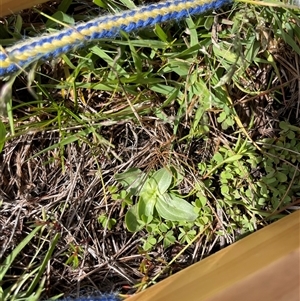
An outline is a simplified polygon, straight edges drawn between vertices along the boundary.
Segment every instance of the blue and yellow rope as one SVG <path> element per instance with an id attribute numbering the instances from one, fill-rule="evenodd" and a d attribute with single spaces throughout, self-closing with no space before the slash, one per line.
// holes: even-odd
<path id="1" fill-rule="evenodd" d="M 232 1 L 230 0 L 176 0 L 144 6 L 117 14 L 97 18 L 83 24 L 79 24 L 72 28 L 65 29 L 57 33 L 43 36 L 20 43 L 8 48 L 0 50 L 0 77 L 6 76 L 26 67 L 37 60 L 46 60 L 57 57 L 76 48 L 81 47 L 90 42 L 103 38 L 111 38 L 117 36 L 121 31 L 130 32 L 160 23 L 172 20 L 178 20 L 189 16 L 203 13 L 210 10 L 216 9 Z"/>
<path id="2" fill-rule="evenodd" d="M 65 301 L 121 301 L 121 299 L 115 294 L 103 294 L 99 296 L 89 297 L 80 297 L 75 299 L 71 299 L 69 298 L 63 300 Z M 63 301 L 62 299 L 61 301 Z"/>

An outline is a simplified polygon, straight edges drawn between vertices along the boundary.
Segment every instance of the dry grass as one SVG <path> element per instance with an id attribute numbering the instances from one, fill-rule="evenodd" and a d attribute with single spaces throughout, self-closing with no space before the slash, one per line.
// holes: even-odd
<path id="1" fill-rule="evenodd" d="M 64 151 L 65 171 L 63 172 L 58 150 L 48 151 L 34 158 L 31 157 L 56 142 L 58 138 L 54 133 L 27 134 L 8 143 L 1 155 L 0 189 L 3 202 L 1 209 L 1 256 L 8 254 L 24 238 L 32 223 L 47 225 L 48 230 L 60 233 L 61 238 L 47 272 L 46 294 L 50 296 L 62 292 L 68 294 L 73 293 L 76 288 L 84 289 L 88 285 L 99 291 L 122 290 L 123 286 L 133 286 L 147 277 L 151 277 L 162 271 L 181 246 L 175 246 L 166 251 L 161 248 L 147 254 L 137 251 L 143 233 L 129 234 L 124 227 L 123 221 L 124 213 L 121 207 L 121 201 L 112 201 L 106 187 L 115 183 L 114 174 L 131 166 L 146 168 L 154 168 L 169 163 L 170 147 L 170 135 L 166 125 L 160 124 L 154 126 L 155 119 L 144 129 L 130 122 L 115 125 L 113 130 L 103 129 L 103 135 L 114 136 L 111 142 L 115 146 L 115 150 L 97 148 L 91 149 L 90 145 L 84 142 L 79 145 L 71 144 L 67 145 Z M 179 262 L 164 277 L 198 260 L 201 255 L 193 252 L 193 248 L 199 247 L 199 242 L 189 249 Z M 64 263 L 72 253 L 69 249 L 70 243 L 83 249 L 80 255 L 80 266 L 75 270 Z M 104 212 L 118 221 L 116 227 L 112 230 L 103 229 L 96 218 Z M 19 269 L 26 266 L 23 255 L 30 257 L 30 249 L 36 248 L 33 242 L 18 259 L 15 264 Z M 171 151 L 173 164 L 180 165 L 188 162 L 183 154 Z M 183 188 L 189 192 L 193 183 L 187 180 Z M 17 270 L 12 269 L 12 280 Z M 190 177 L 196 176 L 190 168 Z M 130 289 L 129 293 L 135 290 Z"/>
<path id="2" fill-rule="evenodd" d="M 125 294 L 135 293 L 155 277 L 161 280 L 224 247 L 239 238 L 239 230 L 217 236 L 216 231 L 227 228 L 229 218 L 227 213 L 219 209 L 213 199 L 218 192 L 214 192 L 209 205 L 214 215 L 208 231 L 204 231 L 185 251 L 179 242 L 165 250 L 159 243 L 149 252 L 142 251 L 140 240 L 146 236 L 147 232 L 129 233 L 124 224 L 125 211 L 120 200 L 112 200 L 108 187 L 117 184 L 113 176 L 133 166 L 149 172 L 168 165 L 178 166 L 186 171 L 185 178 L 179 188 L 182 194 L 189 194 L 201 179 L 197 163 L 210 160 L 221 144 L 235 146 L 238 128 L 223 130 L 217 119 L 220 110 L 213 108 L 207 111 L 207 120 L 210 130 L 208 137 L 203 138 L 195 136 L 188 139 L 198 101 L 190 104 L 177 124 L 178 128 L 174 136 L 174 125 L 180 108 L 177 102 L 161 109 L 166 97 L 148 89 L 140 99 L 126 91 L 116 93 L 79 88 L 76 95 L 87 101 L 77 103 L 72 89 L 50 90 L 51 98 L 60 106 L 64 106 L 76 115 L 97 116 L 95 123 L 92 117 L 87 121 L 95 129 L 84 136 L 80 135 L 74 142 L 61 145 L 62 133 L 74 137 L 85 127 L 70 117 L 64 119 L 60 128 L 51 129 L 51 123 L 43 128 L 38 125 L 53 119 L 55 114 L 50 100 L 46 99 L 43 114 L 32 114 L 35 105 L 23 103 L 33 98 L 26 88 L 27 78 L 20 76 L 14 84 L 14 105 L 22 105 L 14 111 L 15 127 L 22 128 L 21 135 L 8 140 L 0 156 L 0 210 L 0 260 L 6 257 L 29 232 L 33 224 L 45 225 L 49 242 L 54 233 L 60 233 L 61 237 L 47 266 L 44 299 L 60 293 L 67 295 L 77 295 L 82 292 L 99 291 L 103 292 L 116 291 Z M 246 70 L 247 77 L 241 79 L 242 88 L 232 84 L 226 86 L 242 125 L 246 128 L 251 127 L 247 133 L 252 140 L 257 141 L 269 137 L 278 137 L 280 120 L 287 120 L 295 126 L 300 126 L 299 109 L 300 98 L 299 87 L 300 81 L 299 54 L 292 50 L 283 40 L 272 38 L 272 33 L 262 32 L 270 37 L 274 61 L 253 65 Z M 33 239 L 20 254 L 5 279 L 4 288 L 9 286 L 26 266 L 38 247 L 39 239 Z M 49 65 L 43 65 L 43 72 L 48 75 L 48 82 L 43 78 L 44 86 L 53 84 L 52 78 L 63 78 L 66 74 L 62 62 L 58 62 L 56 70 Z M 39 14 L 29 11 L 22 14 L 24 26 L 34 23 L 37 29 L 41 21 Z M 118 221 L 112 230 L 105 228 L 97 221 L 102 212 Z M 291 204 L 280 207 L 276 213 L 287 214 L 292 206 L 299 206 L 299 198 L 295 196 Z M 41 9 L 49 14 L 56 9 L 58 2 L 44 4 Z M 85 8 L 77 1 L 74 9 L 77 17 L 85 13 Z M 67 260 L 71 257 L 78 257 L 78 267 L 74 268 Z M 155 112 L 158 108 L 166 117 L 162 121 Z M 253 171 L 254 177 L 259 178 L 264 170 Z M 261 219 L 260 227 L 270 222 Z M 177 260 L 169 267 L 169 262 L 177 256 Z M 205 63 L 199 64 L 196 68 L 205 68 Z M 89 2 L 89 14 L 94 9 Z M 218 186 L 218 178 L 213 179 Z M 102 117 L 96 115 L 101 111 Z M 99 80 L 91 78 L 91 82 Z M 39 255 L 43 259 L 43 251 Z"/>

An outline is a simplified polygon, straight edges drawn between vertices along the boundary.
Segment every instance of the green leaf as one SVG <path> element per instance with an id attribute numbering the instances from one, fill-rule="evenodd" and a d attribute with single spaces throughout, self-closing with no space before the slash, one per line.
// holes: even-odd
<path id="1" fill-rule="evenodd" d="M 168 43 L 168 37 L 166 33 L 164 31 L 161 26 L 157 24 L 156 26 L 155 24 L 155 31 L 154 31 L 155 33 L 161 41 Z"/>
<path id="2" fill-rule="evenodd" d="M 286 195 L 284 199 L 283 198 L 283 202 L 286 204 L 289 204 L 291 201 L 291 197 L 287 195 Z"/>
<path id="3" fill-rule="evenodd" d="M 218 58 L 219 56 L 220 61 L 225 65 L 226 65 L 223 59 L 228 63 L 235 64 L 237 60 L 238 59 L 237 54 L 233 53 L 231 50 L 222 48 L 223 47 L 218 47 L 214 45 L 213 44 L 213 49 L 214 53 Z M 223 46 L 225 45 L 220 45 Z"/>
<path id="4" fill-rule="evenodd" d="M 210 17 L 207 17 L 204 23 L 204 26 L 206 30 L 210 31 L 210 30 L 214 23 L 214 17 L 212 16 L 208 16 Z"/>
<path id="5" fill-rule="evenodd" d="M 40 226 L 38 226 L 24 238 L 18 246 L 14 248 L 14 249 L 6 258 L 1 264 L 0 275 L 0 283 L 4 277 L 5 276 L 7 271 L 10 267 L 12 263 L 16 257 L 22 250 L 30 241 L 35 235 L 42 227 Z"/>
<path id="6" fill-rule="evenodd" d="M 287 131 L 289 130 L 289 124 L 283 121 L 282 120 L 279 124 L 279 126 L 282 130 Z"/>
<path id="7" fill-rule="evenodd" d="M 50 243 L 49 241 L 49 249 L 46 254 L 41 264 L 38 269 L 39 269 L 39 271 L 31 282 L 29 287 L 26 292 L 27 295 L 37 293 L 37 288 L 41 281 L 42 276 L 50 260 L 56 246 L 60 237 L 60 234 L 56 233 L 54 237 Z M 40 298 L 36 299 L 37 300 Z"/>
<path id="8" fill-rule="evenodd" d="M 232 179 L 234 178 L 230 170 L 225 170 L 221 172 L 220 177 L 227 180 L 228 179 Z"/>
<path id="9" fill-rule="evenodd" d="M 122 68 L 115 59 L 108 55 L 107 52 L 102 49 L 98 46 L 96 45 L 92 47 L 91 46 L 90 51 L 95 54 L 100 58 L 102 59 L 117 72 L 119 76 L 124 75 L 124 76 L 128 76 L 127 71 Z M 95 87 L 94 88 L 95 90 Z"/>
<path id="10" fill-rule="evenodd" d="M 133 1 L 129 0 L 119 0 L 129 9 L 135 9 L 136 7 L 135 3 Z"/>
<path id="11" fill-rule="evenodd" d="M 167 220 L 174 221 L 193 221 L 197 218 L 197 214 L 194 211 L 194 207 L 186 201 L 172 194 L 165 193 L 165 194 L 158 197 L 155 208 L 160 216 Z"/>
<path id="12" fill-rule="evenodd" d="M 94 3 L 98 6 L 102 8 L 105 8 L 106 10 L 107 6 L 107 5 L 105 1 L 99 0 L 93 0 L 93 4 Z"/>
<path id="13" fill-rule="evenodd" d="M 31 156 L 29 159 L 32 159 L 37 157 L 40 155 L 56 148 L 62 147 L 64 146 L 72 143 L 86 137 L 92 132 L 93 132 L 93 128 L 88 128 L 81 131 L 80 131 L 74 135 L 68 136 L 62 139 L 57 143 L 55 143 L 46 148 L 45 148 Z"/>
<path id="14" fill-rule="evenodd" d="M 159 226 L 159 230 L 164 233 L 168 231 L 169 229 L 168 225 L 164 223 L 161 223 Z"/>
<path id="15" fill-rule="evenodd" d="M 240 160 L 243 156 L 238 154 L 231 156 L 225 159 L 224 162 L 225 163 L 235 162 Z"/>
<path id="16" fill-rule="evenodd" d="M 227 196 L 228 195 L 230 190 L 228 186 L 226 185 L 222 185 L 221 188 L 221 192 L 223 196 Z"/>
<path id="17" fill-rule="evenodd" d="M 111 230 L 116 223 L 117 222 L 116 219 L 112 218 L 110 218 L 104 214 L 100 215 L 97 219 L 99 224 L 101 224 L 103 227 L 108 229 Z"/>
<path id="18" fill-rule="evenodd" d="M 171 230 L 167 232 L 164 238 L 163 243 L 164 248 L 170 247 L 169 246 L 174 244 L 176 240 L 175 236 L 173 234 L 173 230 Z"/>
<path id="19" fill-rule="evenodd" d="M 265 199 L 267 198 L 262 197 L 258 199 L 258 204 L 262 206 L 264 206 L 267 200 Z"/>
<path id="20" fill-rule="evenodd" d="M 6 132 L 6 128 L 2 121 L 0 119 L 0 153 L 1 153 L 5 144 Z"/>
<path id="21" fill-rule="evenodd" d="M 209 222 L 209 218 L 206 216 L 202 216 L 200 219 L 201 224 L 206 226 Z"/>
<path id="22" fill-rule="evenodd" d="M 138 221 L 137 204 L 136 204 L 129 209 L 131 210 L 128 210 L 125 216 L 125 221 L 127 228 L 130 232 L 136 232 L 142 229 L 144 227 Z"/>
<path id="23" fill-rule="evenodd" d="M 147 240 L 144 241 L 143 248 L 146 251 L 150 250 L 156 243 L 157 241 L 152 235 L 148 237 Z"/>
<path id="24" fill-rule="evenodd" d="M 185 21 L 187 25 L 187 28 L 189 36 L 190 41 L 189 42 L 189 47 L 192 47 L 196 45 L 199 45 L 199 37 L 198 33 L 197 28 L 194 22 L 194 19 L 190 17 L 187 17 Z"/>
<path id="25" fill-rule="evenodd" d="M 116 186 L 108 186 L 107 188 L 110 193 L 113 194 L 117 192 L 118 191 L 118 187 Z"/>
<path id="26" fill-rule="evenodd" d="M 154 173 L 152 177 L 154 179 L 157 186 L 158 190 L 160 194 L 163 194 L 167 191 L 171 184 L 172 180 L 172 175 L 171 171 L 166 168 L 162 168 Z"/>
<path id="27" fill-rule="evenodd" d="M 228 115 L 224 112 L 221 112 L 218 118 L 217 119 L 218 122 L 220 123 L 226 120 L 227 116 Z"/>
<path id="28" fill-rule="evenodd" d="M 282 25 L 282 21 L 280 17 L 275 14 L 274 15 L 275 21 L 277 24 L 279 28 L 278 27 L 278 32 L 280 32 L 280 35 L 283 40 L 292 47 L 293 51 L 297 52 L 298 55 L 300 55 L 300 49 L 295 40 L 294 37 L 287 34 L 285 29 L 283 29 Z"/>
<path id="29" fill-rule="evenodd" d="M 140 217 L 140 219 L 146 226 L 150 224 L 152 222 L 153 218 L 153 216 L 149 216 L 143 215 Z"/>
<path id="30" fill-rule="evenodd" d="M 14 25 L 14 31 L 19 34 L 21 33 L 19 32 L 22 32 L 23 21 L 21 15 L 19 14 L 18 13 L 15 24 Z"/>
<path id="31" fill-rule="evenodd" d="M 127 172 L 117 174 L 115 175 L 115 179 L 121 184 L 122 184 L 125 189 L 129 189 L 129 193 L 132 195 L 138 195 L 139 188 L 140 189 L 142 189 L 142 185 L 146 176 L 140 169 L 136 168 L 131 168 L 126 171 Z"/>
<path id="32" fill-rule="evenodd" d="M 262 180 L 265 184 L 269 185 L 274 183 L 277 182 L 277 179 L 274 177 L 269 178 L 266 176 L 262 178 Z"/>
<path id="33" fill-rule="evenodd" d="M 278 172 L 275 174 L 277 179 L 278 179 L 279 182 L 287 182 L 287 178 L 286 174 L 285 174 L 282 172 Z"/>
<path id="34" fill-rule="evenodd" d="M 157 195 L 155 192 L 151 193 L 144 192 L 140 197 L 138 203 L 138 216 L 141 220 L 142 215 L 149 216 L 153 216 L 153 213 L 154 209 L 157 199 Z"/>
<path id="35" fill-rule="evenodd" d="M 221 155 L 218 151 L 217 154 L 216 152 L 212 159 L 218 163 L 219 164 L 223 162 L 224 160 L 222 154 Z"/>
<path id="36" fill-rule="evenodd" d="M 55 28 L 60 21 L 61 24 L 62 23 L 70 25 L 74 25 L 75 23 L 74 19 L 61 11 L 57 11 L 52 15 L 51 19 L 48 19 L 46 23 L 46 27 L 49 28 Z"/>
<path id="37" fill-rule="evenodd" d="M 294 140 L 296 136 L 295 133 L 296 132 L 290 131 L 287 133 L 287 137 L 292 140 Z"/>
<path id="38" fill-rule="evenodd" d="M 198 208 L 202 208 L 206 205 L 207 201 L 207 197 L 206 196 L 201 194 L 199 192 L 196 194 L 198 198 L 196 199 L 195 204 Z"/>

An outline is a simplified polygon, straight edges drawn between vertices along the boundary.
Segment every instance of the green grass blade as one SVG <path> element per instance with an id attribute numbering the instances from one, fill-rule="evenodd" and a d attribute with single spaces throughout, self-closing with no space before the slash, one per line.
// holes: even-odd
<path id="1" fill-rule="evenodd" d="M 2 281 L 6 273 L 10 267 L 12 263 L 16 257 L 21 251 L 30 241 L 35 235 L 42 227 L 43 226 L 38 226 L 30 233 L 26 236 L 22 242 L 18 245 L 4 261 L 1 266 L 0 271 L 0 281 Z"/>
<path id="2" fill-rule="evenodd" d="M 57 233 L 54 237 L 54 239 L 50 243 L 50 247 L 44 258 L 42 263 L 39 268 L 39 272 L 36 274 L 27 291 L 27 295 L 28 295 L 32 294 L 34 290 L 40 281 L 42 275 L 46 267 L 48 262 L 50 259 L 53 252 L 60 237 L 60 234 Z"/>

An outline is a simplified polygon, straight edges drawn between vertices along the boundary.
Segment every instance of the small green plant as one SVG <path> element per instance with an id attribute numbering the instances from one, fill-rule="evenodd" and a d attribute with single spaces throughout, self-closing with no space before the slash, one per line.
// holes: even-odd
<path id="1" fill-rule="evenodd" d="M 208 200 L 217 202 L 230 221 L 227 231 L 229 233 L 235 229 L 239 229 L 240 233 L 245 233 L 250 232 L 256 229 L 257 221 L 260 217 L 268 217 L 293 202 L 293 198 L 298 197 L 300 187 L 299 183 L 300 179 L 300 175 L 298 165 L 300 153 L 299 128 L 286 122 L 280 122 L 280 126 L 281 130 L 278 138 L 269 138 L 256 142 L 262 146 L 263 157 L 259 151 L 252 144 L 239 138 L 232 150 L 228 145 L 219 147 L 217 151 L 209 162 L 202 162 L 198 164 L 199 169 L 203 180 L 202 185 L 196 185 L 197 197 L 195 204 L 199 211 L 199 215 L 209 217 L 211 213 L 205 214 L 209 208 L 205 205 Z"/>
<path id="2" fill-rule="evenodd" d="M 117 220 L 113 218 L 109 218 L 106 214 L 101 214 L 103 215 L 98 216 L 98 220 L 99 224 L 100 224 L 104 227 L 102 228 L 108 228 L 106 229 L 111 230 L 117 222 Z"/>
<path id="3" fill-rule="evenodd" d="M 4 124 L 3 124 L 1 120 L 0 121 L 0 153 L 1 153 L 3 148 L 5 144 L 6 132 L 6 128 Z"/>
<path id="4" fill-rule="evenodd" d="M 299 163 L 300 151 L 300 140 L 299 138 L 300 128 L 283 121 L 278 125 L 281 129 L 279 138 L 275 139 L 265 139 L 261 142 L 266 152 L 265 159 L 261 160 L 260 167 L 263 171 L 261 178 L 257 182 L 260 197 L 259 201 L 259 205 L 274 212 L 280 208 L 292 203 L 293 199 L 299 197 L 300 181 Z"/>
<path id="5" fill-rule="evenodd" d="M 158 218 L 174 222 L 185 221 L 189 222 L 194 221 L 197 217 L 193 206 L 183 199 L 176 195 L 175 191 L 171 191 L 177 183 L 177 179 L 174 178 L 174 173 L 172 173 L 172 168 L 163 168 L 147 176 L 138 169 L 131 169 L 126 172 L 121 174 L 117 174 L 115 178 L 125 187 L 129 189 L 129 193 L 138 197 L 137 203 L 132 206 L 126 214 L 125 220 L 128 230 L 134 232 L 140 230 L 144 227 L 152 222 L 154 218 Z"/>
<path id="6" fill-rule="evenodd" d="M 82 258 L 83 252 L 84 252 L 82 247 L 77 245 L 70 243 L 69 247 L 69 251 L 64 255 L 68 256 L 68 258 L 66 262 L 67 265 L 71 265 L 74 269 L 78 268 L 80 261 L 81 256 Z"/>
<path id="7" fill-rule="evenodd" d="M 136 200 L 135 204 L 130 207 L 125 216 L 125 221 L 128 231 L 135 232 L 144 229 L 150 234 L 144 241 L 143 249 L 147 250 L 150 249 L 157 243 L 162 241 L 164 246 L 166 247 L 172 244 L 176 241 L 175 233 L 173 229 L 180 226 L 192 227 L 198 216 L 195 207 L 177 194 L 176 188 L 183 179 L 182 175 L 176 171 L 173 167 L 164 167 L 148 175 L 136 168 L 132 168 L 125 172 L 115 176 L 116 180 L 124 187 L 119 196 L 124 197 L 125 204 L 132 204 L 134 199 Z M 181 235 L 180 240 L 188 241 L 188 235 L 185 240 Z"/>

